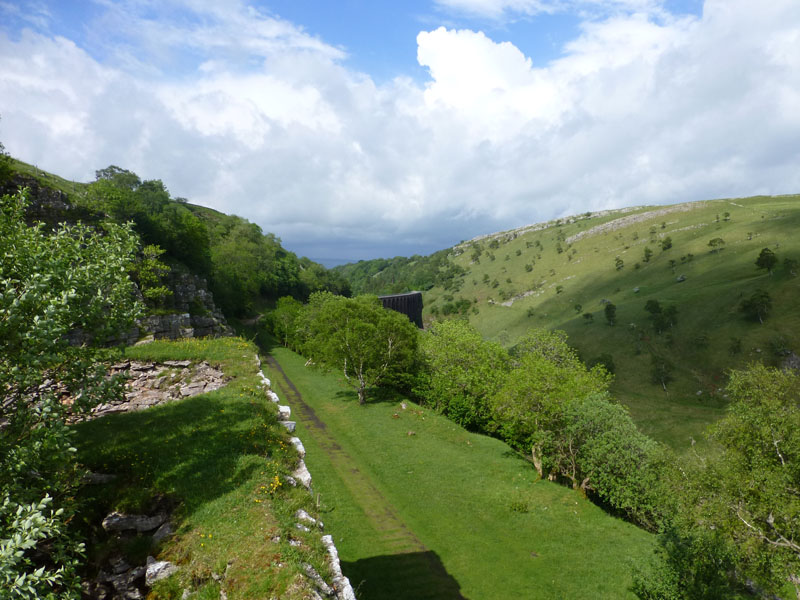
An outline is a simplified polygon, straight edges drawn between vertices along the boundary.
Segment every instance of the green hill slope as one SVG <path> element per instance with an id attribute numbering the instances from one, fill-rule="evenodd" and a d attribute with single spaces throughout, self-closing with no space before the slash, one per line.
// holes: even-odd
<path id="1" fill-rule="evenodd" d="M 612 391 L 626 404 L 645 432 L 680 449 L 688 446 L 707 424 L 719 417 L 726 402 L 722 392 L 727 370 L 755 360 L 775 364 L 800 344 L 800 318 L 796 306 L 800 281 L 783 261 L 800 260 L 800 196 L 786 196 L 708 201 L 656 207 L 640 207 L 583 215 L 484 236 L 452 247 L 447 268 L 464 274 L 448 282 L 449 290 L 438 284 L 424 293 L 426 319 L 446 318 L 457 313 L 467 318 L 487 338 L 511 347 L 531 326 L 565 330 L 586 362 L 610 354 L 617 375 Z M 773 308 L 763 324 L 746 319 L 739 307 L 758 289 L 768 292 Z M 676 324 L 659 334 L 644 306 L 649 299 L 677 309 Z M 652 377 L 654 355 L 673 366 L 665 391 Z M 763 247 L 772 250 L 779 261 L 772 275 L 754 264 Z M 604 313 L 607 302 L 616 306 L 616 325 L 608 325 Z M 717 247 L 708 244 L 715 239 L 724 240 Z M 653 254 L 646 261 L 645 248 Z"/>

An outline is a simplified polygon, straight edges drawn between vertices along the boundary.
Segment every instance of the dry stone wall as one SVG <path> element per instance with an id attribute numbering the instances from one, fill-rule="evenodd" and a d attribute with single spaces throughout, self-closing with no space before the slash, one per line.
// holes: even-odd
<path id="1" fill-rule="evenodd" d="M 328 553 L 330 565 L 333 576 L 332 586 L 328 586 L 314 570 L 310 565 L 306 565 L 307 574 L 315 583 L 320 592 L 329 597 L 334 597 L 338 600 L 356 600 L 356 596 L 348 578 L 343 575 L 337 549 L 331 535 L 325 535 L 320 538 Z M 304 461 L 305 449 L 300 439 L 295 436 L 289 440 L 298 452 L 298 461 L 295 469 L 289 479 L 289 483 L 294 485 L 301 484 L 312 494 L 312 478 Z M 274 403 L 278 405 L 279 418 L 284 427 L 291 433 L 295 432 L 296 422 L 291 420 L 291 408 L 279 404 L 280 400 L 277 394 L 272 390 L 270 380 L 263 374 L 259 357 L 256 356 L 259 374 L 267 397 Z M 297 527 L 309 532 L 308 524 L 323 529 L 323 524 L 301 510 L 294 514 L 298 521 Z"/>

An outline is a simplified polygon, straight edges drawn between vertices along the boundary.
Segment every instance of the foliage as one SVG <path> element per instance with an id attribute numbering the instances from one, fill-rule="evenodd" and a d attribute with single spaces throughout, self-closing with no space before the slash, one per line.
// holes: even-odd
<path id="1" fill-rule="evenodd" d="M 800 595 L 800 546 L 796 541 L 800 535 L 800 497 L 797 492 L 800 482 L 800 374 L 752 364 L 747 370 L 732 372 L 727 392 L 732 399 L 727 415 L 710 432 L 721 450 L 703 459 L 685 464 L 670 477 L 673 494 L 678 501 L 672 523 L 660 540 L 659 561 L 638 578 L 637 593 L 640 598 L 732 598 L 742 594 L 744 588 L 758 589 L 761 596 L 779 593 L 790 583 Z"/>
<path id="2" fill-rule="evenodd" d="M 342 276 L 350 283 L 355 294 L 394 294 L 417 290 L 424 291 L 437 285 L 448 291 L 457 291 L 466 269 L 454 263 L 449 256 L 449 251 L 440 251 L 426 257 L 415 255 L 408 257 L 397 257 L 390 259 L 363 260 L 356 263 L 336 267 L 331 271 Z M 480 256 L 480 244 L 471 246 L 472 250 L 471 260 L 476 261 Z"/>
<path id="3" fill-rule="evenodd" d="M 347 298 L 326 292 L 317 292 L 312 294 L 307 305 L 299 315 L 302 351 L 315 362 L 341 371 L 350 385 L 356 388 L 360 404 L 365 404 L 367 389 L 390 379 L 400 377 L 409 372 L 417 351 L 417 330 L 404 314 L 384 309 L 378 297 L 365 295 L 354 298 Z"/>
<path id="4" fill-rule="evenodd" d="M 643 261 L 645 262 L 649 262 L 653 254 L 653 252 L 651 248 L 647 246 L 644 248 L 643 255 Z"/>
<path id="5" fill-rule="evenodd" d="M 138 285 L 144 299 L 150 306 L 157 307 L 162 306 L 166 299 L 172 295 L 172 291 L 163 283 L 163 279 L 170 271 L 170 267 L 158 259 L 165 251 L 156 245 L 147 245 L 142 250 L 131 271 L 132 278 Z"/>
<path id="6" fill-rule="evenodd" d="M 649 317 L 653 324 L 656 333 L 660 334 L 677 324 L 677 307 L 673 305 L 662 307 L 658 300 L 654 299 L 649 299 L 645 305 L 645 310 L 651 315 Z"/>
<path id="7" fill-rule="evenodd" d="M 489 399 L 497 390 L 509 366 L 509 357 L 503 348 L 497 344 L 483 340 L 479 333 L 464 320 L 448 320 L 436 323 L 420 338 L 420 349 L 421 365 L 419 379 L 414 391 L 428 405 L 462 426 L 474 430 L 484 429 L 489 423 L 490 419 Z"/>
<path id="8" fill-rule="evenodd" d="M 3 196 L 0 214 L 0 388 L 3 394 L 0 410 L 0 539 L 0 553 L 9 553 L 11 563 L 3 562 L 2 578 L 11 583 L 12 597 L 74 598 L 78 595 L 75 567 L 84 547 L 66 528 L 73 511 L 72 499 L 80 474 L 75 464 L 68 430 L 63 423 L 69 413 L 88 409 L 95 404 L 116 397 L 121 390 L 116 380 L 107 380 L 95 362 L 101 351 L 97 347 L 130 327 L 139 310 L 134 297 L 133 283 L 128 278 L 138 241 L 128 226 L 108 225 L 102 234 L 81 226 L 64 226 L 49 236 L 41 224 L 29 228 L 24 221 L 25 195 Z M 57 382 L 74 400 L 71 408 L 60 401 L 53 382 Z M 71 345 L 69 337 L 79 331 L 83 342 Z"/>
<path id="9" fill-rule="evenodd" d="M 766 269 L 771 276 L 774 267 L 778 262 L 778 259 L 774 252 L 768 248 L 763 248 L 760 253 L 755 262 L 758 269 Z"/>
<path id="10" fill-rule="evenodd" d="M 566 345 L 563 332 L 552 334 L 540 329 L 527 338 L 527 342 L 517 348 L 518 359 L 514 369 L 507 374 L 501 387 L 492 399 L 492 410 L 501 435 L 514 447 L 529 452 L 539 475 L 567 476 L 576 488 L 579 484 L 577 475 L 571 467 L 572 453 L 565 450 L 565 441 L 560 435 L 565 429 L 565 410 L 570 402 L 606 392 L 610 381 L 608 374 L 599 366 L 590 371 L 579 361 L 575 352 Z"/>
<path id="11" fill-rule="evenodd" d="M 197 275 L 208 278 L 217 303 L 225 313 L 240 316 L 250 313 L 260 304 L 262 298 L 273 299 L 289 294 L 304 301 L 313 291 L 327 290 L 349 296 L 350 287 L 343 277 L 306 258 L 300 258 L 284 249 L 276 235 L 263 232 L 259 226 L 239 217 L 226 215 L 187 204 L 184 199 L 173 199 L 160 180 L 143 181 L 134 173 L 113 165 L 96 172 L 96 181 L 88 186 L 88 194 L 79 200 L 90 208 L 104 212 L 115 222 L 133 221 L 145 244 L 161 247 L 165 251 L 163 260 L 170 263 L 180 262 Z"/>
<path id="12" fill-rule="evenodd" d="M 761 324 L 772 309 L 772 299 L 766 290 L 758 289 L 749 298 L 742 301 L 740 305 L 740 309 L 749 320 L 758 320 Z"/>
<path id="13" fill-rule="evenodd" d="M 708 245 L 711 249 L 711 253 L 715 253 L 720 252 L 723 248 L 724 250 L 725 242 L 721 237 L 717 237 L 709 240 Z"/>
<path id="14" fill-rule="evenodd" d="M 604 312 L 605 317 L 609 325 L 614 326 L 616 322 L 616 306 L 610 302 L 605 305 Z"/>
<path id="15" fill-rule="evenodd" d="M 290 296 L 284 296 L 279 299 L 275 308 L 267 316 L 269 326 L 272 333 L 284 346 L 292 348 L 296 347 L 297 341 L 296 327 L 297 325 L 297 319 L 304 305 L 301 302 Z"/>
<path id="16" fill-rule="evenodd" d="M 671 237 L 668 236 L 661 240 L 661 245 L 662 251 L 665 251 L 673 247 L 672 246 L 673 242 Z"/>
<path id="17" fill-rule="evenodd" d="M 13 172 L 11 165 L 11 157 L 7 153 L 3 144 L 0 141 L 0 185 L 4 184 L 11 176 Z"/>
<path id="18" fill-rule="evenodd" d="M 674 367 L 673 363 L 664 356 L 653 353 L 651 356 L 651 369 L 650 371 L 652 382 L 662 385 L 663 391 L 667 390 L 667 384 L 673 380 L 673 375 Z"/>

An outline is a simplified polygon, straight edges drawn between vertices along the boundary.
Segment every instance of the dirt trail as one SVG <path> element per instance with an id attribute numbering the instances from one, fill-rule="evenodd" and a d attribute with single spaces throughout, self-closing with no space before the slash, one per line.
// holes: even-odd
<path id="1" fill-rule="evenodd" d="M 324 423 L 310 406 L 304 402 L 302 396 L 278 363 L 271 355 L 265 359 L 274 374 L 279 374 L 280 378 L 273 378 L 272 385 L 276 386 L 282 401 L 291 407 L 294 415 L 308 430 L 310 434 L 327 454 L 336 471 L 366 515 L 377 534 L 381 536 L 393 553 L 427 552 L 427 548 L 421 542 L 399 517 L 391 504 L 374 485 L 369 476 L 358 469 L 356 461 L 336 442 Z"/>

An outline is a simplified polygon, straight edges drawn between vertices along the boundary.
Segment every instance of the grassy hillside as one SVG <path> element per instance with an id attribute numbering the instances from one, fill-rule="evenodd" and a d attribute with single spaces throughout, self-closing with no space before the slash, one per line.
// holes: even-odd
<path id="1" fill-rule="evenodd" d="M 131 565 L 143 564 L 148 555 L 180 565 L 179 573 L 158 584 L 149 597 L 170 600 L 182 599 L 186 588 L 198 599 L 220 598 L 223 591 L 229 600 L 250 600 L 271 597 L 300 600 L 311 595 L 303 564 L 310 563 L 321 573 L 328 575 L 327 556 L 318 531 L 304 532 L 296 527 L 295 511 L 300 507 L 316 515 L 312 497 L 302 488 L 274 484 L 292 472 L 297 457 L 286 430 L 278 423 L 276 407 L 266 398 L 257 376 L 256 347 L 240 338 L 162 341 L 126 349 L 126 357 L 138 360 L 207 360 L 221 367 L 231 380 L 226 386 L 215 391 L 133 413 L 110 415 L 75 426 L 78 453 L 81 463 L 94 472 L 118 475 L 113 483 L 84 487 L 85 505 L 80 519 L 88 530 L 87 576 L 92 576 L 98 568 L 107 568 L 108 560 L 120 555 Z M 108 535 L 98 525 L 111 510 L 141 515 L 159 497 L 175 508 L 170 518 L 176 534 L 159 543 L 144 533 L 132 537 Z"/>
<path id="2" fill-rule="evenodd" d="M 632 414 L 645 432 L 678 448 L 684 448 L 722 413 L 725 402 L 722 392 L 727 370 L 756 360 L 776 364 L 783 354 L 800 346 L 800 316 L 795 308 L 800 282 L 783 264 L 785 259 L 800 260 L 800 196 L 783 196 L 697 202 L 659 207 L 639 207 L 584 215 L 484 236 L 451 248 L 449 259 L 466 273 L 447 287 L 435 286 L 423 294 L 427 320 L 462 314 L 487 338 L 511 347 L 531 326 L 565 330 L 585 360 L 591 361 L 603 354 L 610 354 L 616 367 L 615 395 L 630 407 Z M 759 288 L 769 292 L 774 308 L 763 324 L 746 320 L 739 306 Z M 644 307 L 649 299 L 677 307 L 677 325 L 658 335 Z M 651 378 L 651 356 L 655 354 L 675 365 L 666 392 Z M 754 265 L 764 247 L 770 248 L 780 260 L 772 276 Z M 607 301 L 616 305 L 617 322 L 614 327 L 607 325 L 604 312 Z M 725 242 L 715 252 L 708 242 L 718 237 Z M 671 247 L 662 249 L 666 239 L 671 239 Z M 653 254 L 646 262 L 645 247 Z"/>

